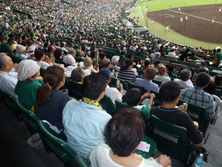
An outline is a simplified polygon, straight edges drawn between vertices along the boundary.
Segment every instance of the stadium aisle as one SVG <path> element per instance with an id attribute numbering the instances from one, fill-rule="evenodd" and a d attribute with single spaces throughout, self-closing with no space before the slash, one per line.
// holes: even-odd
<path id="1" fill-rule="evenodd" d="M 0 106 L 0 140 L 0 166 L 3 167 L 13 167 L 17 166 L 28 167 L 64 167 L 63 163 L 52 153 L 51 154 L 47 154 L 44 148 L 38 151 L 34 151 L 26 142 L 29 137 L 31 136 L 24 122 L 18 122 L 12 111 L 6 111 L 6 109 L 3 103 L 1 101 Z"/>

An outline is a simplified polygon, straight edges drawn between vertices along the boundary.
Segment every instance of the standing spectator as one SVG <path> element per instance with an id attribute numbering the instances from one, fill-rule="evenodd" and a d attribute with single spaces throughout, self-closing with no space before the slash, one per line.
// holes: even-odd
<path id="1" fill-rule="evenodd" d="M 216 48 L 217 50 L 216 56 L 213 61 L 213 65 L 214 67 L 218 67 L 220 64 L 222 60 L 222 57 L 221 48 L 219 47 Z"/>

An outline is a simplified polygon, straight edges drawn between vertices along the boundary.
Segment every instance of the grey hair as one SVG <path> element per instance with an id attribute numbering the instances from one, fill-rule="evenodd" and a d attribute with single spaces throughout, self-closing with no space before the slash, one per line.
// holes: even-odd
<path id="1" fill-rule="evenodd" d="M 180 73 L 180 79 L 183 81 L 188 81 L 186 80 L 190 79 L 191 75 L 191 71 L 188 69 L 183 69 Z"/>
<path id="2" fill-rule="evenodd" d="M 71 54 L 76 53 L 76 51 L 74 49 L 70 49 L 68 53 Z"/>
<path id="3" fill-rule="evenodd" d="M 76 82 L 79 82 L 83 80 L 84 78 L 84 73 L 82 68 L 80 67 L 78 67 L 74 69 L 71 74 L 71 79 Z"/>
<path id="4" fill-rule="evenodd" d="M 91 63 L 92 61 L 90 57 L 86 57 L 84 60 L 84 65 L 88 67 Z"/>
<path id="5" fill-rule="evenodd" d="M 6 64 L 8 60 L 7 57 L 8 57 L 6 53 L 0 53 L 0 69 L 4 69 L 5 62 Z"/>

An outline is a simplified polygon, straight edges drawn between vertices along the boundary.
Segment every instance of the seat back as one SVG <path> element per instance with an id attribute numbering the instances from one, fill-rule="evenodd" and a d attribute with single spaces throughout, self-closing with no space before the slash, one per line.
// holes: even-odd
<path id="1" fill-rule="evenodd" d="M 27 127 L 31 134 L 35 133 L 33 132 L 38 132 L 39 130 L 39 129 L 37 125 L 37 121 L 41 120 L 32 112 L 32 111 L 25 108 L 19 103 L 18 99 L 15 100 L 16 104 L 18 107 L 21 113 L 21 117 L 27 126 Z"/>
<path id="2" fill-rule="evenodd" d="M 107 112 L 108 113 L 112 116 L 115 115 L 116 111 L 116 106 L 115 106 L 110 98 L 110 97 L 107 96 L 107 95 L 103 95 L 105 96 L 100 100 L 99 104 L 100 103 L 104 110 L 105 109 Z"/>
<path id="3" fill-rule="evenodd" d="M 37 123 L 40 128 L 41 134 L 41 138 L 45 140 L 47 145 L 51 148 L 51 149 L 63 162 L 66 167 L 89 167 L 89 164 L 86 159 L 76 153 L 66 142 L 52 134 L 50 131 L 51 129 L 40 120 Z"/>
<path id="4" fill-rule="evenodd" d="M 65 85 L 68 90 L 69 90 L 68 92 L 69 96 L 76 97 L 74 98 L 81 99 L 83 96 L 83 85 L 73 81 L 68 78 L 66 78 L 66 82 Z"/>
<path id="5" fill-rule="evenodd" d="M 158 84 L 159 88 L 161 86 L 162 82 L 155 80 L 153 80 L 154 83 Z"/>
<path id="6" fill-rule="evenodd" d="M 149 120 L 149 128 L 148 137 L 149 137 L 155 141 L 157 145 L 157 149 L 164 154 L 166 154 L 171 157 L 182 161 L 186 164 L 188 164 L 192 153 L 194 148 L 194 146 L 190 140 L 188 138 L 188 134 L 186 128 L 172 124 L 162 120 L 157 117 L 153 115 L 152 114 Z"/>
<path id="7" fill-rule="evenodd" d="M 154 106 L 158 106 L 162 104 L 162 102 L 159 95 L 159 92 L 153 90 L 152 89 L 150 93 L 154 93 L 156 97 L 155 97 L 153 101 L 154 101 Z"/>
<path id="8" fill-rule="evenodd" d="M 193 104 L 188 103 L 188 105 L 187 112 L 189 116 L 190 116 L 192 120 L 198 122 L 199 126 L 199 129 L 203 134 L 204 137 L 206 133 L 210 122 L 209 116 L 208 118 L 206 110 L 205 108 L 201 106 L 197 106 Z M 177 104 L 180 105 L 185 102 L 181 100 L 179 100 L 181 101 Z"/>
<path id="9" fill-rule="evenodd" d="M 132 83 L 128 83 L 128 89 L 135 88 L 137 88 L 141 90 L 143 94 L 147 93 L 147 89 L 143 87 L 136 85 Z"/>
<path id="10" fill-rule="evenodd" d="M 3 89 L 1 88 L 0 87 L 0 92 L 2 96 L 2 100 L 3 99 L 5 104 L 7 108 L 12 110 L 16 117 L 19 122 L 21 120 L 19 108 L 17 106 L 15 102 L 16 100 L 17 99 Z"/>

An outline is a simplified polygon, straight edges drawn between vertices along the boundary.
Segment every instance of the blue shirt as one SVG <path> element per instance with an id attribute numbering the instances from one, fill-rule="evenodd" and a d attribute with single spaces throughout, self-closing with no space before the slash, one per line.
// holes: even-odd
<path id="1" fill-rule="evenodd" d="M 17 77 L 18 73 L 16 72 L 9 72 L 9 73 L 2 71 L 0 71 L 0 87 L 13 96 L 17 98 L 17 96 L 14 91 L 15 89 L 15 87 L 18 81 Z"/>
<path id="2" fill-rule="evenodd" d="M 111 118 L 111 116 L 105 111 L 98 108 L 97 106 L 84 103 L 82 100 L 76 101 L 70 100 L 66 105 L 63 111 L 63 120 L 64 132 L 67 137 L 67 142 L 77 153 L 81 155 L 85 158 L 87 159 L 90 152 L 94 147 L 101 143 L 104 143 L 104 139 L 103 132 L 104 134 L 104 129 L 107 123 Z"/>
<path id="3" fill-rule="evenodd" d="M 153 83 L 152 80 L 143 79 L 141 78 L 137 78 L 135 82 L 136 85 L 143 87 L 147 89 L 147 92 L 150 92 L 152 90 L 159 92 L 159 88 L 157 84 Z"/>
<path id="4" fill-rule="evenodd" d="M 213 98 L 209 93 L 205 92 L 202 88 L 198 87 L 193 87 L 195 88 L 185 89 L 181 90 L 181 98 L 182 100 L 195 105 L 205 107 L 208 116 L 214 116 L 215 114 L 215 112 L 213 108 Z"/>

